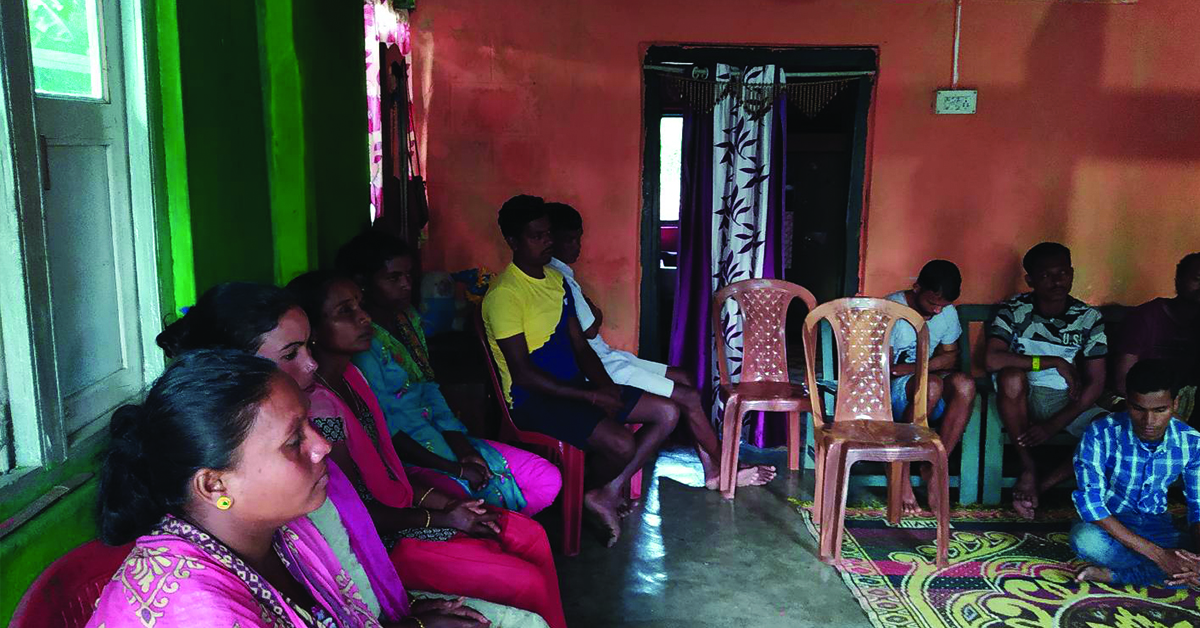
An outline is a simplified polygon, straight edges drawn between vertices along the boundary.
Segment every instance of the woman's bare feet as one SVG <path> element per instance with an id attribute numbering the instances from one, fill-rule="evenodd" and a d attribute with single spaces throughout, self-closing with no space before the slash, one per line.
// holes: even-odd
<path id="1" fill-rule="evenodd" d="M 739 470 L 736 478 L 737 486 L 759 486 L 766 485 L 775 478 L 777 472 L 775 467 L 768 465 L 739 465 Z M 719 490 L 719 475 L 710 478 L 706 478 L 705 483 L 707 489 L 714 490 Z"/>
<path id="2" fill-rule="evenodd" d="M 1078 582 L 1096 582 L 1111 583 L 1113 579 L 1113 575 L 1110 569 L 1093 565 L 1089 565 L 1081 570 L 1074 579 Z"/>
<path id="3" fill-rule="evenodd" d="M 1013 507 L 1020 516 L 1026 519 L 1033 520 L 1038 503 L 1037 484 L 1036 475 L 1031 469 L 1022 472 L 1013 488 Z"/>
<path id="4" fill-rule="evenodd" d="M 611 547 L 617 542 L 621 534 L 620 519 L 612 497 L 606 488 L 597 488 L 585 493 L 583 501 L 584 509 L 590 514 L 592 519 L 606 531 L 608 535 L 606 546 Z"/>

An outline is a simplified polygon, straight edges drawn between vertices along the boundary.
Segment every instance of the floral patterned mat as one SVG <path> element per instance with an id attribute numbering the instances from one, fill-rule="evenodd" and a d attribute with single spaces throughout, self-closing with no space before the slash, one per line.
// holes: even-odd
<path id="1" fill-rule="evenodd" d="M 1200 628 L 1200 594 L 1193 590 L 1116 586 L 1094 583 L 1076 583 L 1073 578 L 1080 567 L 1068 543 L 1068 534 L 1074 518 L 1072 509 L 1050 512 L 1028 522 L 1003 509 L 961 509 L 953 511 L 948 568 L 939 570 L 934 565 L 935 531 L 933 518 L 912 518 L 893 528 L 886 523 L 883 508 L 848 508 L 843 546 L 843 579 L 876 628 L 910 627 L 935 628 L 951 627 L 1094 628 L 1113 626 L 1121 628 Z M 818 535 L 809 512 L 811 503 L 793 502 L 812 534 Z"/>

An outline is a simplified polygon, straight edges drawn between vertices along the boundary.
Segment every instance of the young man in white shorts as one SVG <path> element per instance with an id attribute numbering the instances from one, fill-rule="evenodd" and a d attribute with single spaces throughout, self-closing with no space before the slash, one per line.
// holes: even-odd
<path id="1" fill-rule="evenodd" d="M 719 489 L 719 473 L 720 447 L 717 435 L 701 403 L 701 398 L 691 378 L 682 369 L 642 359 L 629 352 L 611 348 L 599 333 L 603 318 L 602 312 L 583 292 L 571 267 L 579 258 L 583 231 L 582 218 L 574 208 L 562 203 L 547 203 L 554 243 L 554 255 L 548 266 L 562 274 L 573 294 L 579 323 L 588 341 L 614 383 L 637 388 L 677 403 L 695 439 L 695 445 L 704 473 L 706 487 L 712 490 Z M 738 486 L 764 485 L 776 475 L 775 468 L 767 465 L 747 465 L 737 472 Z"/>

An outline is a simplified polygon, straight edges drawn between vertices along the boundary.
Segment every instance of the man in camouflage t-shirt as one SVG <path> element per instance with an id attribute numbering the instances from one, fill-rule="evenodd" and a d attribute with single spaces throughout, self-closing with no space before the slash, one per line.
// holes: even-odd
<path id="1" fill-rule="evenodd" d="M 1013 507 L 1022 515 L 1032 519 L 1040 494 L 1073 474 L 1070 457 L 1049 469 L 1038 470 L 1031 450 L 1065 429 L 1078 438 L 1092 420 L 1105 411 L 1095 405 L 1104 388 L 1107 342 L 1100 311 L 1070 296 L 1073 279 L 1070 252 L 1064 245 L 1046 242 L 1033 247 L 1024 258 L 1025 279 L 1032 291 L 1014 296 L 1003 303 L 988 329 L 986 364 L 996 383 L 998 409 L 1003 424 L 1014 440 L 1022 470 L 1013 491 Z"/>

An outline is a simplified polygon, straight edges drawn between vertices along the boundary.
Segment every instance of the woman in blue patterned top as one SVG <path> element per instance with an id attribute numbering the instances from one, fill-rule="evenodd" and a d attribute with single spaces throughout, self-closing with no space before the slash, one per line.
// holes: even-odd
<path id="1" fill-rule="evenodd" d="M 543 458 L 518 448 L 472 436 L 447 404 L 434 377 L 419 313 L 413 305 L 411 278 L 413 257 L 402 240 L 370 230 L 342 246 L 337 259 L 339 268 L 355 279 L 364 292 L 364 308 L 373 319 L 374 336 L 370 349 L 352 358 L 365 377 L 380 402 L 395 444 L 410 476 L 419 475 L 422 482 L 448 494 L 483 499 L 486 503 L 531 515 L 552 504 L 562 485 L 560 470 Z"/>

